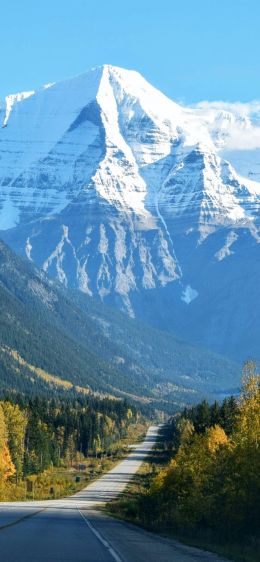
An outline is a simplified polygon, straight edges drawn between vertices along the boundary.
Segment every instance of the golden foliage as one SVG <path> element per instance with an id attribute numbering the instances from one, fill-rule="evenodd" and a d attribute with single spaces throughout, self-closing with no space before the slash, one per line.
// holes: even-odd
<path id="1" fill-rule="evenodd" d="M 230 438 L 220 425 L 211 426 L 203 433 L 195 433 L 191 423 L 185 419 L 178 424 L 180 446 L 174 458 L 162 472 L 155 478 L 150 491 L 150 497 L 155 507 L 159 506 L 157 520 L 185 531 L 204 527 L 221 531 L 223 535 L 231 533 L 244 534 L 248 533 L 253 534 L 257 532 L 259 517 L 260 493 L 260 400 L 259 377 L 252 362 L 245 366 L 242 392 L 240 397 L 237 417 Z"/>
<path id="2" fill-rule="evenodd" d="M 236 430 L 234 434 L 234 438 L 237 443 L 243 444 L 252 444 L 256 447 L 259 447 L 260 439 L 260 375 L 256 373 L 256 366 L 254 362 L 251 361 L 246 363 L 243 372 L 243 378 L 242 380 L 243 384 L 240 402 L 239 413 Z"/>
<path id="3" fill-rule="evenodd" d="M 214 427 L 209 428 L 206 432 L 205 440 L 205 444 L 207 447 L 209 452 L 212 453 L 216 453 L 219 448 L 219 447 L 227 445 L 228 441 L 229 441 L 227 436 L 223 428 L 222 429 L 219 425 L 215 425 Z"/>
<path id="4" fill-rule="evenodd" d="M 27 367 L 32 373 L 46 382 L 52 385 L 56 386 L 61 387 L 66 390 L 75 389 L 78 393 L 89 394 L 90 393 L 90 389 L 86 387 L 82 387 L 77 385 L 74 386 L 71 382 L 61 378 L 55 375 L 53 375 L 40 368 L 30 364 L 24 359 L 21 356 L 16 350 L 9 348 L 5 346 L 0 349 L 12 357 L 20 365 Z"/>
<path id="5" fill-rule="evenodd" d="M 0 480 L 6 480 L 15 473 L 15 467 L 12 461 L 10 453 L 7 442 L 8 440 L 8 435 L 5 420 L 3 409 L 0 403 Z"/>

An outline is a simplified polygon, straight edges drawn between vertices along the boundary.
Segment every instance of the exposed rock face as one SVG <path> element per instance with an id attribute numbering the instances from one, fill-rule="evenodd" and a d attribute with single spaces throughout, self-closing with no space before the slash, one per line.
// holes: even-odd
<path id="1" fill-rule="evenodd" d="M 0 116 L 3 126 L 0 132 L 0 234 L 15 249 L 64 283 L 119 306 L 132 316 L 141 316 L 162 327 L 176 331 L 185 337 L 232 355 L 257 352 L 257 341 L 246 337 L 248 330 L 258 333 L 259 322 L 255 315 L 255 301 L 259 300 L 259 222 L 260 188 L 258 173 L 258 151 L 254 150 L 255 158 L 248 161 L 248 151 L 232 146 L 234 131 L 258 130 L 256 124 L 236 110 L 213 107 L 185 108 L 171 101 L 145 81 L 138 73 L 105 65 L 72 79 L 45 87 L 38 91 L 8 97 Z M 247 177 L 242 177 L 224 157 L 229 154 L 232 162 L 238 162 L 238 149 L 244 162 L 243 170 Z M 241 290 L 241 274 L 244 278 Z"/>

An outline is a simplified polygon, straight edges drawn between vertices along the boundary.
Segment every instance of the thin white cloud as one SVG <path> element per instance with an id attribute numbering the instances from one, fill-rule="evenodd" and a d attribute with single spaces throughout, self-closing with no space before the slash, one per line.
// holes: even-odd
<path id="1" fill-rule="evenodd" d="M 242 129 L 238 127 L 234 126 L 231 129 L 229 138 L 227 140 L 226 148 L 232 150 L 251 150 L 260 149 L 260 127 L 252 127 L 249 129 Z"/>
<path id="2" fill-rule="evenodd" d="M 230 150 L 251 150 L 260 149 L 260 101 L 255 100 L 244 103 L 240 102 L 208 101 L 203 101 L 192 106 L 193 108 L 205 113 L 204 117 L 208 124 L 209 129 L 213 132 L 223 133 L 225 149 Z M 231 114 L 227 124 L 227 116 L 223 112 Z"/>
<path id="3" fill-rule="evenodd" d="M 236 101 L 238 102 L 216 101 L 207 101 L 205 100 L 193 105 L 192 107 L 203 109 L 207 109 L 224 110 L 229 111 L 233 113 L 237 113 L 244 116 L 248 116 L 258 114 L 258 118 L 260 119 L 260 100 L 253 100 L 250 102 L 242 102 Z"/>

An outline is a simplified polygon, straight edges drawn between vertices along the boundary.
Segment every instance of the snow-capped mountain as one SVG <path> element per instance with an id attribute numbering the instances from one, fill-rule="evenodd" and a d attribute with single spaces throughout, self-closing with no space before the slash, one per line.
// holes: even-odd
<path id="1" fill-rule="evenodd" d="M 0 111 L 0 227 L 2 237 L 16 249 L 63 283 L 117 305 L 132 315 L 142 316 L 164 328 L 178 330 L 181 335 L 233 355 L 245 336 L 243 332 L 248 326 L 252 296 L 258 288 L 249 288 L 253 276 L 258 287 L 260 270 L 259 264 L 260 152 L 260 104 L 199 104 L 194 107 L 185 107 L 173 102 L 153 87 L 138 73 L 106 65 L 63 82 L 48 85 L 39 90 L 8 96 Z M 246 265 L 253 275 L 247 276 L 241 293 L 236 295 Z M 241 328 L 234 317 L 242 305 Z"/>

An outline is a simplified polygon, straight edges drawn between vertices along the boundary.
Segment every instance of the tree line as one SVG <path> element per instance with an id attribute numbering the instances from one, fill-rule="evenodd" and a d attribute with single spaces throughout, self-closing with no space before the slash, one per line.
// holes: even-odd
<path id="1" fill-rule="evenodd" d="M 105 398 L 97 398 L 92 396 L 67 399 L 30 398 L 23 396 L 6 396 L 0 402 L 0 482 L 2 486 L 11 479 L 19 480 L 33 474 L 39 474 L 51 466 L 68 465 L 77 458 L 83 458 L 89 455 L 98 455 L 102 452 L 108 452 L 113 443 L 127 434 L 129 424 L 133 423 L 138 419 L 139 414 L 134 406 L 130 406 L 126 400 L 120 400 Z"/>

